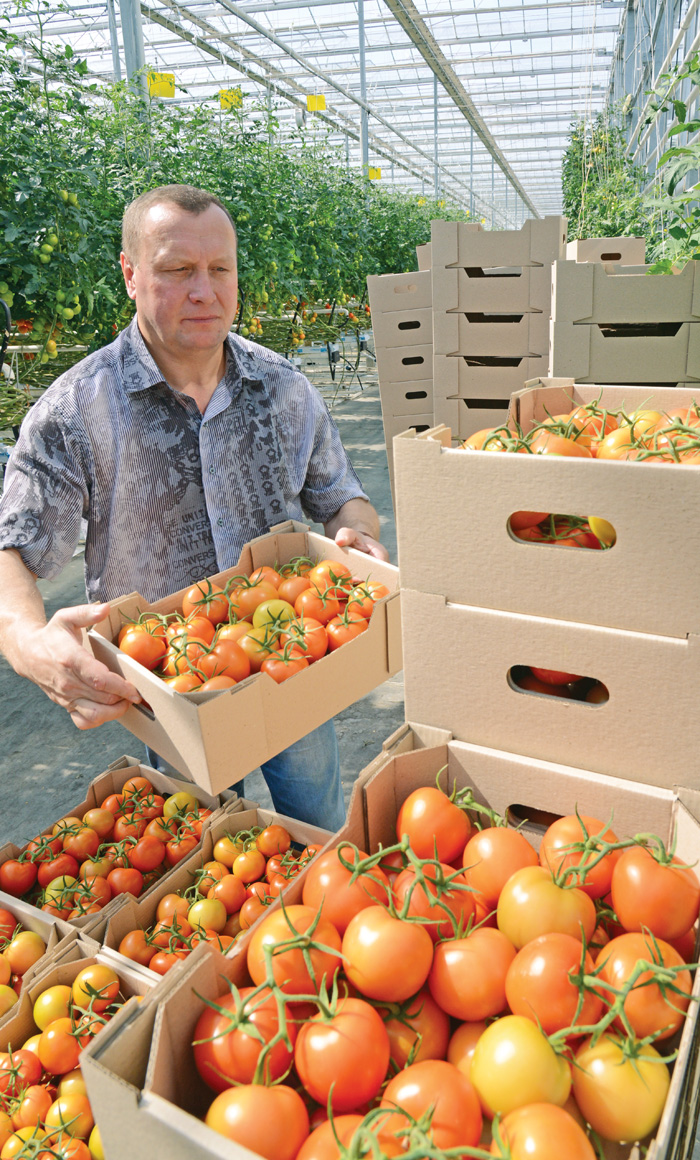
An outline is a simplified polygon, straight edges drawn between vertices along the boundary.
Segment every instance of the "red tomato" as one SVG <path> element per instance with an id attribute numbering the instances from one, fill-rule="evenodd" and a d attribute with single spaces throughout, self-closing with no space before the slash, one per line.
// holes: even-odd
<path id="1" fill-rule="evenodd" d="M 285 681 L 308 667 L 309 662 L 299 649 L 294 647 L 279 653 L 272 653 L 261 663 L 261 672 L 265 673 L 278 683 Z"/>
<path id="2" fill-rule="evenodd" d="M 166 861 L 170 867 L 174 866 L 187 857 L 196 847 L 198 843 L 198 839 L 193 835 L 186 834 L 178 835 L 166 843 Z"/>
<path id="3" fill-rule="evenodd" d="M 221 880 L 213 884 L 207 891 L 207 898 L 213 898 L 222 902 L 229 916 L 238 912 L 246 900 L 246 894 L 245 885 L 240 878 L 232 874 L 226 874 Z"/>
<path id="4" fill-rule="evenodd" d="M 658 862 L 647 849 L 636 846 L 622 851 L 613 871 L 611 886 L 613 906 L 622 926 L 628 931 L 640 932 L 645 928 L 659 938 L 666 940 L 682 936 L 695 924 L 700 908 L 700 884 L 693 869 L 685 865 L 675 855 L 668 864 Z"/>
<path id="5" fill-rule="evenodd" d="M 125 893 L 130 893 L 137 897 L 141 892 L 143 888 L 143 876 L 141 872 L 134 868 L 123 867 L 114 869 L 106 878 L 112 890 L 114 896 Z"/>
<path id="6" fill-rule="evenodd" d="M 269 858 L 276 854 L 284 854 L 291 847 L 291 836 L 286 828 L 278 824 L 272 823 L 259 833 L 254 841 L 257 847 L 265 857 Z"/>
<path id="7" fill-rule="evenodd" d="M 401 917 L 419 917 L 429 923 L 425 928 L 434 942 L 463 933 L 474 913 L 474 903 L 471 891 L 462 875 L 455 872 L 452 867 L 443 863 L 431 864 L 423 865 L 419 876 L 413 866 L 407 867 L 397 877 L 393 885 L 396 908 Z"/>
<path id="8" fill-rule="evenodd" d="M 266 981 L 265 947 L 274 948 L 293 939 L 297 941 L 316 922 L 313 936 L 308 940 L 331 949 L 327 950 L 293 948 L 288 950 L 279 950 L 271 957 L 273 976 L 285 993 L 307 994 L 318 989 L 324 976 L 327 986 L 331 986 L 333 977 L 341 964 L 340 952 L 341 944 L 340 936 L 331 923 L 318 917 L 313 908 L 302 905 L 292 905 L 266 915 L 248 944 L 247 957 L 248 970 L 254 983 L 258 984 Z"/>
<path id="9" fill-rule="evenodd" d="M 431 994 L 443 1010 L 461 1020 L 478 1021 L 500 1014 L 506 1007 L 505 981 L 508 970 L 516 954 L 515 948 L 506 936 L 494 928 L 480 927 L 465 937 L 445 940 L 436 946 L 433 963 L 428 980 Z"/>
<path id="10" fill-rule="evenodd" d="M 382 1133 L 393 1134 L 408 1126 L 407 1116 L 419 1121 L 432 1111 L 428 1133 L 436 1149 L 458 1148 L 462 1146 L 475 1147 L 480 1139 L 482 1124 L 482 1116 L 477 1095 L 470 1081 L 455 1067 L 447 1061 L 432 1060 L 413 1064 L 399 1072 L 387 1085 L 381 1101 L 381 1108 L 396 1109 L 396 1114 L 382 1124 Z"/>
<path id="11" fill-rule="evenodd" d="M 205 678 L 210 679 L 216 676 L 226 676 L 238 683 L 250 675 L 251 668 L 249 658 L 238 643 L 224 638 L 217 641 L 206 655 L 202 657 L 198 664 L 198 668 Z"/>
<path id="12" fill-rule="evenodd" d="M 126 935 L 121 941 L 118 948 L 120 954 L 144 966 L 148 966 L 159 948 L 147 942 L 145 932 L 141 930 L 134 930 Z"/>
<path id="13" fill-rule="evenodd" d="M 462 858 L 465 880 L 482 899 L 488 909 L 495 908 L 503 886 L 515 871 L 538 864 L 537 853 L 520 831 L 503 827 L 489 827 L 475 833 L 466 844 Z"/>
<path id="14" fill-rule="evenodd" d="M 302 652 L 310 664 L 324 656 L 328 650 L 328 634 L 325 626 L 319 621 L 308 616 L 292 622 L 286 626 L 286 628 L 279 639 L 281 648 L 291 640 Z"/>
<path id="15" fill-rule="evenodd" d="M 41 863 L 38 868 L 37 880 L 39 885 L 44 888 L 58 878 L 65 877 L 77 878 L 79 870 L 79 864 L 77 859 L 68 853 L 61 853 L 51 861 Z"/>
<path id="16" fill-rule="evenodd" d="M 0 1053 L 0 1092 L 3 1096 L 16 1097 L 20 1095 L 26 1087 L 38 1084 L 41 1078 L 41 1064 L 37 1055 L 30 1051 L 20 1049 L 10 1053 Z"/>
<path id="17" fill-rule="evenodd" d="M 399 1002 L 413 996 L 427 981 L 433 957 L 433 944 L 429 934 L 422 926 L 393 917 L 384 907 L 373 905 L 357 913 L 350 921 L 345 931 L 342 942 L 343 965 L 347 977 L 362 994 L 370 998 Z"/>
<path id="18" fill-rule="evenodd" d="M 390 1055 L 389 1036 L 378 1012 L 362 999 L 352 997 L 339 1000 L 334 1014 L 329 1018 L 323 1013 L 303 1023 L 299 1031 L 294 1051 L 294 1060 L 297 1072 L 307 1092 L 325 1107 L 329 1101 L 334 1112 L 349 1112 L 372 1100 L 379 1092 L 386 1076 Z"/>
<path id="19" fill-rule="evenodd" d="M 451 863 L 461 854 L 472 831 L 472 825 L 466 813 L 462 810 L 442 791 L 435 787 L 425 786 L 410 793 L 400 808 L 396 824 L 396 832 L 399 842 L 408 834 L 412 850 L 421 858 L 437 858 L 442 862 Z"/>
<path id="20" fill-rule="evenodd" d="M 390 1043 L 391 1058 L 397 1069 L 428 1059 L 445 1059 L 450 1035 L 450 1021 L 448 1016 L 434 1000 L 427 988 L 422 988 L 417 994 L 397 1008 L 382 1012 Z"/>
<path id="21" fill-rule="evenodd" d="M 571 1026 L 575 1022 L 579 1025 L 589 1025 L 597 1022 L 603 1011 L 602 991 L 587 990 L 583 992 L 582 1005 L 577 1015 L 580 991 L 574 980 L 583 973 L 590 976 L 593 970 L 593 959 L 587 950 L 584 957 L 582 942 L 568 934 L 550 933 L 530 941 L 519 951 L 510 965 L 506 976 L 505 987 L 507 1002 L 513 1014 L 527 1017 L 538 1023 L 547 1035 Z"/>
<path id="22" fill-rule="evenodd" d="M 333 618 L 327 623 L 328 643 L 329 651 L 334 651 L 368 630 L 369 624 L 367 619 L 363 616 L 358 614 L 352 615 L 346 612 L 341 615 Z"/>
<path id="23" fill-rule="evenodd" d="M 369 856 L 350 844 L 344 843 L 315 858 L 309 867 L 304 882 L 302 898 L 304 904 L 316 910 L 320 910 L 323 917 L 332 923 L 342 936 L 352 917 L 362 909 L 377 904 L 387 905 L 389 897 L 389 884 L 385 874 L 377 867 L 355 876 L 354 866 Z M 342 864 L 341 858 L 351 866 L 351 870 Z"/>
<path id="24" fill-rule="evenodd" d="M 194 614 L 203 614 L 215 625 L 228 620 L 230 604 L 229 599 L 222 589 L 205 579 L 199 582 L 190 588 L 183 599 L 182 611 L 186 618 Z"/>
<path id="25" fill-rule="evenodd" d="M 372 1156 L 372 1141 L 376 1141 L 377 1155 L 384 1157 L 400 1156 L 403 1152 L 402 1142 L 391 1136 L 381 1135 L 381 1119 L 378 1125 L 371 1127 L 364 1126 L 364 1117 L 358 1114 L 349 1114 L 334 1117 L 333 1121 L 326 1120 L 317 1127 L 306 1140 L 298 1154 L 296 1160 L 341 1160 L 352 1153 L 360 1134 L 363 1142 L 361 1155 Z"/>
<path id="26" fill-rule="evenodd" d="M 253 583 L 247 581 L 232 590 L 231 597 L 231 613 L 240 620 L 251 620 L 257 607 L 265 601 L 278 599 L 278 592 L 276 586 L 263 579 Z"/>
<path id="27" fill-rule="evenodd" d="M 142 626 L 135 625 L 129 628 L 125 635 L 120 639 L 119 648 L 135 661 L 149 670 L 153 670 L 158 667 L 166 652 L 166 643 L 162 638 L 151 633 Z"/>
<path id="28" fill-rule="evenodd" d="M 101 842 L 99 834 L 89 826 L 85 825 L 80 827 L 75 833 L 66 835 L 63 844 L 64 851 L 73 856 L 80 862 L 95 855 Z"/>
<path id="29" fill-rule="evenodd" d="M 554 1104 L 544 1103 L 535 1103 L 513 1110 L 500 1121 L 498 1128 L 501 1144 L 494 1140 L 491 1145 L 491 1154 L 504 1160 L 564 1160 L 596 1160 L 596 1153 L 584 1130 L 568 1112 Z"/>
<path id="30" fill-rule="evenodd" d="M 580 676 L 566 672 L 530 666 L 531 671 L 537 679 L 547 684 L 555 685 L 564 685 L 581 679 Z"/>
<path id="31" fill-rule="evenodd" d="M 593 899 L 601 898 L 609 892 L 613 870 L 621 851 L 612 851 L 597 861 L 599 854 L 595 838 L 599 838 L 602 842 L 614 844 L 619 840 L 608 824 L 588 815 L 567 815 L 558 819 L 548 828 L 543 837 L 539 853 L 540 864 L 558 877 L 571 867 L 579 867 L 579 873 L 568 872 L 564 882 L 579 887 Z"/>
<path id="32" fill-rule="evenodd" d="M 229 1088 L 217 1096 L 206 1113 L 205 1122 L 209 1127 L 267 1160 L 294 1160 L 309 1133 L 309 1117 L 302 1098 L 295 1090 L 283 1084 L 268 1087 L 255 1084 Z"/>
<path id="33" fill-rule="evenodd" d="M 53 1075 L 61 1075 L 76 1068 L 78 1064 L 81 1046 L 74 1032 L 73 1020 L 69 1017 L 55 1019 L 42 1031 L 38 1046 L 38 1057 L 43 1067 Z"/>
<path id="34" fill-rule="evenodd" d="M 660 1040 L 670 1037 L 682 1025 L 689 1005 L 692 979 L 690 970 L 677 970 L 685 964 L 679 953 L 665 941 L 647 934 L 627 933 L 615 938 L 601 950 L 596 960 L 596 970 L 601 992 L 612 1001 L 614 994 L 608 991 L 605 984 L 620 991 L 628 982 L 642 960 L 652 964 L 658 969 L 672 969 L 672 987 L 654 982 L 654 973 L 650 970 L 641 973 L 623 1004 L 625 1018 L 637 1039 L 653 1036 Z M 627 1031 L 624 1021 L 618 1017 L 614 1024 L 623 1032 Z"/>
<path id="35" fill-rule="evenodd" d="M 312 619 L 324 625 L 340 614 L 341 604 L 333 588 L 324 586 L 311 585 L 308 589 L 301 592 L 294 604 L 294 609 L 298 617 L 306 619 Z"/>
<path id="36" fill-rule="evenodd" d="M 279 1032 L 279 1024 L 276 999 L 267 988 L 262 991 L 256 988 L 244 987 L 239 991 L 235 988 L 216 999 L 216 1006 L 207 1006 L 198 1019 L 193 1038 L 194 1061 L 200 1076 L 213 1091 L 221 1092 L 235 1084 L 252 1082 L 262 1051 Z M 261 1073 L 262 1081 L 268 1083 L 276 1081 L 283 1077 L 293 1062 L 293 1051 L 280 1038 L 266 1053 Z M 287 1022 L 287 1030 L 293 1047 L 297 1032 L 296 1026 L 290 1018 Z"/>
<path id="37" fill-rule="evenodd" d="M 37 875 L 37 867 L 30 861 L 22 861 L 15 859 L 9 859 L 0 865 L 0 888 L 5 892 L 17 897 L 29 891 L 36 881 Z"/>
<path id="38" fill-rule="evenodd" d="M 531 441 L 530 445 L 532 453 L 570 457 L 592 458 L 590 449 L 573 440 L 560 435 L 552 431 L 540 430 Z"/>

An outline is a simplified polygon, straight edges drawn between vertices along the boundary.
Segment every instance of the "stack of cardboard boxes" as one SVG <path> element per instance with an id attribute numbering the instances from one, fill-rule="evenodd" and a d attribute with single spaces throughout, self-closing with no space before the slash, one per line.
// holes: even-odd
<path id="1" fill-rule="evenodd" d="M 550 376 L 570 376 L 580 383 L 627 383 L 676 385 L 700 381 L 700 263 L 690 261 L 677 275 L 649 277 L 649 266 L 589 264 L 555 261 L 552 268 L 552 314 L 550 340 Z"/>
<path id="2" fill-rule="evenodd" d="M 548 362 L 552 262 L 565 256 L 567 223 L 563 217 L 527 221 L 519 231 L 484 231 L 481 227 L 463 223 L 436 221 L 432 223 L 431 247 L 432 270 L 434 421 L 450 424 L 455 437 L 463 438 L 477 430 L 505 422 L 509 396 L 529 379 L 545 375 Z"/>

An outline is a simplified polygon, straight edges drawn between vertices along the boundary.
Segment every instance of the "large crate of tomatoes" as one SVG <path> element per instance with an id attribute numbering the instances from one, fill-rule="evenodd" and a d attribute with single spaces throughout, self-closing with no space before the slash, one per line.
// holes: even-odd
<path id="1" fill-rule="evenodd" d="M 225 803 L 192 783 L 173 778 L 125 755 L 113 762 L 89 784 L 84 800 L 68 809 L 57 821 L 21 848 L 10 842 L 0 847 L 0 890 L 17 900 L 17 916 L 24 926 L 47 938 L 46 924 L 55 923 L 62 938 L 71 927 L 100 938 L 104 908 L 123 892 L 144 897 L 168 871 L 200 848 L 202 835 L 221 812 L 230 813 L 243 808 L 245 800 L 236 798 Z M 35 916 L 31 927 L 22 915 Z"/>
<path id="2" fill-rule="evenodd" d="M 642 1145 L 651 1160 L 685 1160 L 690 1155 L 696 1102 L 698 984 L 692 972 L 700 886 L 689 866 L 700 854 L 700 796 L 697 791 L 652 787 L 452 741 L 448 731 L 404 725 L 360 778 L 343 840 L 322 853 L 315 884 L 310 867 L 272 923 L 261 922 L 224 969 L 206 947 L 197 948 L 173 978 L 158 1008 L 118 1017 L 86 1054 L 88 1092 L 104 1122 L 105 1156 L 116 1160 L 128 1136 L 136 1160 L 164 1151 L 175 1160 L 241 1160 L 250 1155 L 286 1160 L 306 1160 L 332 1141 L 333 1126 L 324 1122 L 329 1101 L 342 1143 L 361 1130 L 378 1157 L 399 1154 L 411 1126 L 415 1156 L 428 1131 L 436 1157 L 448 1149 L 483 1147 L 476 1155 L 508 1157 L 519 1122 L 560 1156 L 636 1158 Z M 489 1152 L 494 1112 L 504 1145 Z M 604 929 L 611 896 L 622 924 Z M 650 855 L 674 848 L 675 864 L 663 866 Z M 616 1021 L 619 1014 L 630 1034 L 626 1055 Z M 598 1135 L 598 1154 L 583 1130 L 587 1121 Z M 339 969 L 337 999 L 323 992 Z M 587 975 L 584 1000 L 571 978 Z M 256 1025 L 255 1045 L 245 1035 L 250 1017 Z M 359 867 L 354 847 L 374 857 Z M 386 908 L 391 877 L 396 910 Z M 253 1048 L 245 1062 L 235 1046 Z M 251 1085 L 268 1068 L 268 1083 Z"/>
<path id="3" fill-rule="evenodd" d="M 303 525 L 290 521 L 246 545 L 236 567 L 201 581 L 193 590 L 182 590 L 152 605 L 135 593 L 113 602 L 109 619 L 87 635 L 95 656 L 135 685 L 144 700 L 128 711 L 120 721 L 161 756 L 212 794 L 223 790 L 373 689 L 401 668 L 398 570 L 393 566 L 307 530 Z M 120 632 L 133 620 L 149 626 L 148 642 L 175 623 L 175 641 L 167 656 L 156 647 L 154 670 L 147 668 L 119 645 Z M 191 643 L 187 617 L 203 611 L 215 635 Z M 289 595 L 283 606 L 268 604 Z M 294 582 L 282 590 L 282 580 Z M 257 613 L 257 604 L 269 606 Z M 275 573 L 266 581 L 264 571 Z"/>

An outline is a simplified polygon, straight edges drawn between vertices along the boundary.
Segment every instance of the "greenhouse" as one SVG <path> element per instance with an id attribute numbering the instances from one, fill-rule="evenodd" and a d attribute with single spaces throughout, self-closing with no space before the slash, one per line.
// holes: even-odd
<path id="1" fill-rule="evenodd" d="M 0 1160 L 463 1160 L 700 1160 L 700 796 L 697 482 L 700 478 L 700 0 L 0 0 L 0 995 Z"/>

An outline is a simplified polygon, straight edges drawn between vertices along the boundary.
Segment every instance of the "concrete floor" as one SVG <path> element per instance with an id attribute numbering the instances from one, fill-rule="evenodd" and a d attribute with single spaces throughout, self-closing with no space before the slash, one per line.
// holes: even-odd
<path id="1" fill-rule="evenodd" d="M 19 845 L 83 799 L 85 786 L 122 753 L 141 757 L 142 744 L 117 721 L 87 732 L 77 731 L 65 711 L 51 702 L 36 686 L 16 676 L 0 657 L 0 842 L 11 840 Z M 338 390 L 325 383 L 318 384 L 328 399 L 345 444 L 366 490 L 380 514 L 383 540 L 396 563 L 396 540 L 376 376 L 369 376 L 369 385 L 360 391 L 357 381 Z M 340 747 L 343 782 L 347 798 L 357 775 L 381 748 L 382 741 L 403 721 L 403 686 L 401 674 L 343 712 L 336 720 Z M 83 557 L 78 555 L 57 581 L 40 583 L 49 616 L 56 609 L 84 602 Z M 260 771 L 246 778 L 245 796 L 266 805 L 272 804 Z"/>

